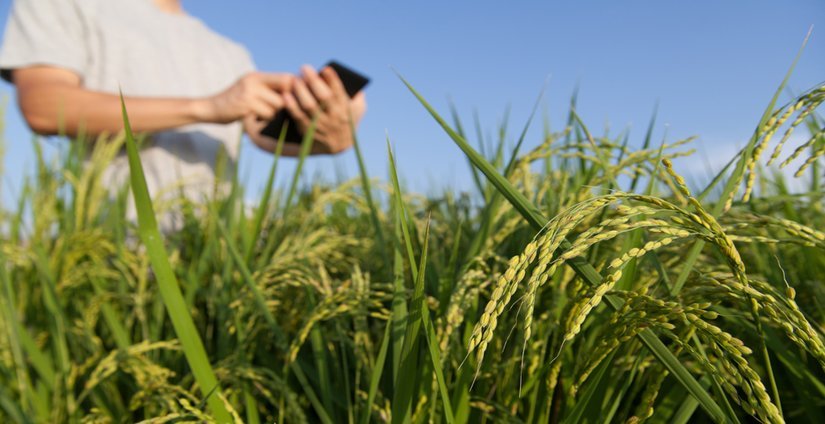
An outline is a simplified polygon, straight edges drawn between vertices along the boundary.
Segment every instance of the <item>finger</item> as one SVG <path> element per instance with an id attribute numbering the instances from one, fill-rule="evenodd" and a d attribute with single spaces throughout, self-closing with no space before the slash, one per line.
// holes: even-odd
<path id="1" fill-rule="evenodd" d="M 243 126 L 245 131 L 249 134 L 260 134 L 263 129 L 268 125 L 268 121 L 261 120 L 254 114 L 247 114 L 243 119 Z"/>
<path id="2" fill-rule="evenodd" d="M 282 96 L 276 92 L 268 88 L 264 87 L 257 94 L 261 101 L 265 102 L 271 107 L 277 111 L 284 107 L 284 102 Z"/>
<path id="3" fill-rule="evenodd" d="M 259 118 L 263 120 L 271 120 L 275 115 L 278 109 L 274 108 L 265 101 L 255 99 L 250 105 L 252 112 Z"/>
<path id="4" fill-rule="evenodd" d="M 315 98 L 312 94 L 306 83 L 304 81 L 298 80 L 295 84 L 293 92 L 296 99 L 306 115 L 313 116 L 319 112 L 319 106 Z"/>
<path id="5" fill-rule="evenodd" d="M 336 97 L 343 98 L 348 98 L 346 90 L 340 78 L 333 68 L 329 67 L 325 67 L 321 72 L 321 76 L 327 84 L 330 89 Z"/>
<path id="6" fill-rule="evenodd" d="M 350 109 L 353 122 L 356 126 L 358 124 L 365 113 L 367 109 L 367 104 L 365 96 L 363 92 L 358 92 L 352 99 L 350 103 Z"/>
<path id="7" fill-rule="evenodd" d="M 323 110 L 327 110 L 328 106 L 337 96 L 330 88 L 325 80 L 311 67 L 306 65 L 302 67 L 302 73 L 304 81 Z"/>
<path id="8" fill-rule="evenodd" d="M 254 144 L 263 150 L 268 152 L 273 153 L 277 145 L 277 140 L 265 135 L 261 134 L 261 132 L 266 125 L 265 121 L 259 121 L 257 116 L 253 114 L 249 114 L 243 117 L 243 124 L 244 130 Z"/>
<path id="9" fill-rule="evenodd" d="M 310 125 L 311 120 L 304 111 L 299 104 L 294 95 L 290 93 L 286 93 L 283 97 L 285 107 L 295 121 L 299 123 L 304 129 Z"/>
<path id="10" fill-rule="evenodd" d="M 286 73 L 259 73 L 258 75 L 261 82 L 272 89 L 280 91 L 288 91 L 292 86 L 295 79 L 294 75 Z"/>

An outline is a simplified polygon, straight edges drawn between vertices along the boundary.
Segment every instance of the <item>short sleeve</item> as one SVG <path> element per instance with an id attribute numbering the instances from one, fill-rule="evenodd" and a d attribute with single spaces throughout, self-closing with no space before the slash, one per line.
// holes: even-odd
<path id="1" fill-rule="evenodd" d="M 0 51 L 0 74 L 4 80 L 10 81 L 11 70 L 32 65 L 50 65 L 68 69 L 83 77 L 88 54 L 84 34 L 84 24 L 78 4 L 72 0 L 15 0 L 7 24 Z"/>
<path id="2" fill-rule="evenodd" d="M 257 70 L 257 67 L 252 57 L 252 56 L 246 48 L 240 45 L 241 51 L 241 60 L 239 60 L 240 65 L 242 69 L 241 69 L 243 73 L 253 72 L 253 71 Z"/>

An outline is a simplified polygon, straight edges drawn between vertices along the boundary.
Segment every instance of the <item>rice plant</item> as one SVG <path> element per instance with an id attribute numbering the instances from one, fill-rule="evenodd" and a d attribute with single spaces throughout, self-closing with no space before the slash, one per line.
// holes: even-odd
<path id="1" fill-rule="evenodd" d="M 385 181 L 368 176 L 356 145 L 360 177 L 339 185 L 299 184 L 300 165 L 291 181 L 274 181 L 280 154 L 274 155 L 267 188 L 252 207 L 236 175 L 231 187 L 202 202 L 181 198 L 151 203 L 145 190 L 126 111 L 124 136 L 104 142 L 67 144 L 57 157 L 45 157 L 35 143 L 37 166 L 13 205 L 3 205 L 0 220 L 0 422 L 352 422 L 554 422 L 825 422 L 825 288 L 825 218 L 822 187 L 825 138 L 817 109 L 825 98 L 825 86 L 814 87 L 781 106 L 774 97 L 746 147 L 705 187 L 688 186 L 679 165 L 692 158 L 691 139 L 656 142 L 649 131 L 633 143 L 629 134 L 594 136 L 573 109 L 566 127 L 533 141 L 525 139 L 530 119 L 511 150 L 504 130 L 496 141 L 468 134 L 455 112 L 451 124 L 409 85 L 410 90 L 469 159 L 477 192 L 427 197 L 403 190 L 388 142 L 389 178 Z M 99 175 L 125 147 L 131 159 L 132 182 L 114 195 Z M 768 151 L 772 162 L 795 165 L 807 188 L 790 192 L 785 176 L 758 162 Z M 165 234 L 158 231 L 156 217 L 173 214 L 181 228 Z M 808 141 L 789 153 L 784 143 L 792 132 L 808 131 Z M 128 201 L 138 205 L 138 223 L 124 218 Z M 304 154 L 313 140 L 310 133 L 304 140 Z"/>

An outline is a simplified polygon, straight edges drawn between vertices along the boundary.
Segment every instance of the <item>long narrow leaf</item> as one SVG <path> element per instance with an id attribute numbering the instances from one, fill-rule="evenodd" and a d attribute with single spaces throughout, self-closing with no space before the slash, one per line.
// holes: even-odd
<path id="1" fill-rule="evenodd" d="M 128 119 L 125 103 L 121 97 L 122 114 L 126 136 L 126 144 L 131 176 L 131 184 L 138 216 L 139 233 L 141 240 L 145 246 L 167 311 L 179 340 L 183 348 L 186 359 L 203 395 L 207 397 L 207 403 L 218 422 L 232 422 L 233 419 L 220 397 L 221 391 L 201 339 L 186 305 L 175 275 L 171 267 L 158 227 L 135 142 Z"/>
<path id="2" fill-rule="evenodd" d="M 393 399 L 392 414 L 392 423 L 405 423 L 409 421 L 414 403 L 416 389 L 424 380 L 419 368 L 419 339 L 423 318 L 423 313 L 426 306 L 424 302 L 424 279 L 426 268 L 429 231 L 429 222 L 425 234 L 414 290 L 411 306 L 411 312 L 408 317 L 405 337 L 401 356 L 400 387 L 397 393 L 397 397 Z M 410 268 L 415 268 L 413 263 Z"/>
<path id="3" fill-rule="evenodd" d="M 424 328 L 424 333 L 436 377 L 446 421 L 451 424 L 455 421 L 445 379 L 443 373 L 441 359 L 438 349 L 438 343 L 433 325 L 430 319 L 426 304 L 422 304 L 422 320 Z"/>

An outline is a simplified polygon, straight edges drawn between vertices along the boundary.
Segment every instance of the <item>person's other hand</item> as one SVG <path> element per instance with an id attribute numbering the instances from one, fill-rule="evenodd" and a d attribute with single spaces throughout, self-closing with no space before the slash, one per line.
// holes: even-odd
<path id="1" fill-rule="evenodd" d="M 251 117 L 259 120 L 270 121 L 278 111 L 284 107 L 285 103 L 282 94 L 292 90 L 296 77 L 290 74 L 278 73 L 251 72 L 243 76 L 232 85 L 218 94 L 202 99 L 201 116 L 202 122 L 221 123 L 229 123 Z"/>
<path id="2" fill-rule="evenodd" d="M 295 80 L 291 91 L 283 94 L 284 105 L 297 123 L 301 132 L 306 132 L 315 118 L 315 132 L 312 153 L 319 154 L 333 154 L 341 152 L 353 146 L 353 130 L 357 126 L 366 110 L 366 100 L 362 92 L 350 99 L 339 77 L 332 68 L 326 67 L 319 74 L 310 66 L 306 65 L 301 68 L 301 78 Z"/>

